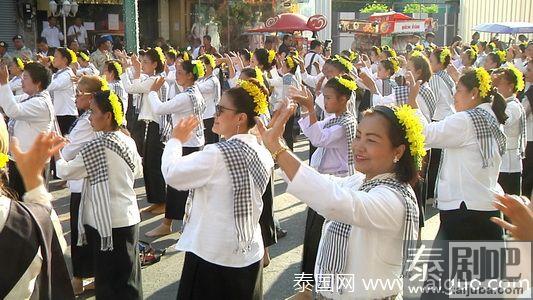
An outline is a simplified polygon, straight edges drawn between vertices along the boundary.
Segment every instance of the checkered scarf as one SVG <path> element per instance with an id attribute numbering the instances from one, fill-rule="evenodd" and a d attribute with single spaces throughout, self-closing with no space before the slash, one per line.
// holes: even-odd
<path id="1" fill-rule="evenodd" d="M 196 132 L 197 137 L 202 137 L 204 133 L 204 126 L 202 121 L 204 113 L 206 109 L 206 105 L 205 100 L 201 94 L 197 86 L 193 85 L 184 91 L 188 96 L 192 104 L 193 109 L 193 113 L 200 121 L 198 126 Z"/>
<path id="2" fill-rule="evenodd" d="M 434 93 L 432 92 L 427 83 L 425 83 L 420 86 L 419 96 L 420 95 L 426 104 L 429 110 L 430 118 L 432 120 L 436 109 L 437 101 L 437 100 Z"/>
<path id="3" fill-rule="evenodd" d="M 443 79 L 444 82 L 450 91 L 450 92 L 453 96 L 454 93 L 453 92 L 455 85 L 455 83 L 451 77 L 447 72 L 443 70 L 438 70 L 440 71 L 435 72 L 435 76 L 436 75 Z"/>
<path id="4" fill-rule="evenodd" d="M 479 107 L 477 107 L 466 111 L 473 123 L 482 158 L 482 168 L 487 168 L 493 157 L 494 138 L 495 139 L 498 147 L 498 152 L 502 156 L 506 149 L 506 137 L 500 125 L 495 117 L 485 110 Z"/>
<path id="5" fill-rule="evenodd" d="M 233 139 L 215 144 L 223 154 L 225 164 L 229 171 L 233 188 L 234 206 L 234 215 L 238 244 L 236 251 L 246 252 L 250 249 L 253 238 L 254 230 L 254 224 L 252 220 L 253 205 L 252 182 L 261 193 L 265 192 L 269 177 L 269 173 L 261 162 L 257 152 L 244 142 L 238 139 Z M 194 190 L 191 190 L 187 200 L 182 230 L 183 231 L 190 218 L 190 214 L 192 209 L 192 203 L 194 196 Z M 253 182 L 249 178 L 253 178 Z"/>
<path id="6" fill-rule="evenodd" d="M 110 203 L 111 199 L 109 189 L 108 159 L 105 153 L 106 148 L 113 151 L 125 161 L 133 173 L 135 167 L 133 161 L 134 154 L 120 138 L 116 132 L 107 132 L 87 144 L 80 150 L 88 176 L 84 181 L 82 192 L 82 201 L 80 202 L 78 226 L 78 245 L 86 244 L 86 239 L 84 225 L 84 210 L 85 202 L 91 201 L 93 204 L 93 213 L 96 224 L 96 228 L 101 237 L 101 251 L 113 251 L 112 228 L 112 224 L 110 208 Z"/>
<path id="7" fill-rule="evenodd" d="M 511 101 L 514 101 L 518 103 L 518 107 L 520 108 L 519 129 L 520 129 L 519 144 L 520 155 L 521 159 L 525 159 L 525 151 L 527 143 L 527 138 L 526 125 L 527 123 L 526 114 L 525 110 L 523 106 L 517 98 L 515 98 Z"/>
<path id="8" fill-rule="evenodd" d="M 395 95 L 396 103 L 397 106 L 400 106 L 408 103 L 409 91 L 409 87 L 407 86 L 397 86 L 397 87 L 393 89 L 394 95 Z"/>
<path id="9" fill-rule="evenodd" d="M 346 139 L 348 148 L 348 169 L 349 175 L 353 175 L 355 171 L 354 155 L 352 149 L 352 143 L 355 137 L 355 133 L 357 121 L 356 119 L 350 112 L 346 111 L 337 117 L 332 118 L 325 123 L 324 129 L 332 127 L 336 125 L 338 126 L 342 126 L 344 129 Z M 328 148 L 323 148 L 322 147 L 323 151 L 319 160 L 322 160 Z"/>
<path id="10" fill-rule="evenodd" d="M 401 273 L 404 277 L 408 271 L 407 261 L 409 256 L 409 249 L 415 247 L 418 235 L 419 213 L 416 199 L 413 189 L 406 183 L 402 183 L 395 178 L 392 177 L 370 180 L 363 183 L 359 189 L 359 191 L 367 192 L 379 186 L 385 186 L 399 193 L 404 200 L 406 214 L 405 212 L 402 252 L 403 254 L 402 269 Z M 317 262 L 319 270 L 319 274 L 342 274 L 346 271 L 346 267 L 349 237 L 352 227 L 352 225 L 330 220 L 326 220 L 329 225 L 321 238 L 319 255 L 317 258 Z"/>

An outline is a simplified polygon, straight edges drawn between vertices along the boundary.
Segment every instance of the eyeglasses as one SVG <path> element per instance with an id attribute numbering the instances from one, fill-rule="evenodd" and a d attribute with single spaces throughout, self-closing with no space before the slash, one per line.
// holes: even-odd
<path id="1" fill-rule="evenodd" d="M 227 110 L 230 111 L 238 112 L 238 110 L 225 107 L 221 105 L 216 105 L 216 115 L 217 117 L 221 115 L 223 111 Z"/>

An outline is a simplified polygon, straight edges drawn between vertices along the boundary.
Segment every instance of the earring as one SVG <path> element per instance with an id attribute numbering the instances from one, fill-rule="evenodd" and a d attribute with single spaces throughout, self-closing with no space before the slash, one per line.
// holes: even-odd
<path id="1" fill-rule="evenodd" d="M 240 123 L 239 125 L 238 123 L 237 128 L 236 134 L 239 134 L 240 128 Z"/>
<path id="2" fill-rule="evenodd" d="M 396 164 L 399 160 L 397 157 L 394 157 L 393 162 Z"/>

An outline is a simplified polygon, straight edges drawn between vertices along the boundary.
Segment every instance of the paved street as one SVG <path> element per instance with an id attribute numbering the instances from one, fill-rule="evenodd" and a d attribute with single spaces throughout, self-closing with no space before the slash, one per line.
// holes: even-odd
<path id="1" fill-rule="evenodd" d="M 270 248 L 271 263 L 264 271 L 264 280 L 263 285 L 264 299 L 284 299 L 294 294 L 294 274 L 299 272 L 305 223 L 306 205 L 290 195 L 284 193 L 286 187 L 277 169 L 275 184 L 276 197 L 274 203 L 276 216 L 279 220 L 282 227 L 288 231 L 288 235 Z M 160 262 L 142 269 L 143 283 L 143 292 L 146 299 L 175 299 L 184 258 L 184 254 L 176 251 L 169 251 Z M 155 240 L 144 237 L 144 233 L 152 229 L 158 225 L 164 215 L 154 216 L 143 212 L 141 226 L 141 240 L 151 242 L 155 248 L 165 248 L 175 243 L 180 234 L 176 233 Z M 69 194 L 68 189 L 58 189 L 57 184 L 52 183 L 51 188 L 56 199 L 53 204 L 61 220 L 65 236 L 68 242 L 70 238 L 69 213 Z M 432 239 L 438 227 L 438 215 L 433 216 L 435 212 L 432 208 L 428 213 L 429 220 L 423 231 L 423 239 Z M 142 208 L 148 206 L 142 179 L 138 179 L 136 183 L 139 206 Z M 300 158 L 308 158 L 308 148 L 306 140 L 296 143 L 295 151 Z M 81 299 L 95 299 L 89 292 L 81 296 Z M 176 232 L 180 224 L 175 224 L 174 228 Z"/>

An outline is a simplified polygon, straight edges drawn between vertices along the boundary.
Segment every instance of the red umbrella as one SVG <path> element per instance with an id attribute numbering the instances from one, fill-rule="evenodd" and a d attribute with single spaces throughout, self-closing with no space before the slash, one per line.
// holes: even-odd
<path id="1" fill-rule="evenodd" d="M 326 27 L 327 21 L 325 17 L 321 15 L 316 15 L 309 18 L 299 14 L 289 13 L 284 13 L 267 19 L 265 23 L 265 27 L 251 29 L 246 31 L 251 32 L 283 32 L 306 31 L 311 31 L 315 32 L 320 30 Z"/>

